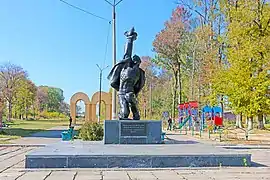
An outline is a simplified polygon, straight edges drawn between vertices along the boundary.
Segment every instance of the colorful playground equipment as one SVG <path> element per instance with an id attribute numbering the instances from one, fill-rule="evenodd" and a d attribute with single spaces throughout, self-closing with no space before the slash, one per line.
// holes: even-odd
<path id="1" fill-rule="evenodd" d="M 194 101 L 190 101 L 190 102 L 179 104 L 178 108 L 179 114 L 178 124 L 179 123 L 178 129 L 188 129 L 194 131 L 203 131 L 207 128 L 208 130 L 212 130 L 223 125 L 223 120 L 221 115 L 222 111 L 221 107 L 216 106 L 212 107 L 207 105 L 203 107 L 200 113 L 199 114 L 199 109 L 198 102 Z"/>
<path id="2" fill-rule="evenodd" d="M 208 127 L 208 128 L 215 129 L 217 127 L 219 127 L 223 126 L 223 120 L 221 115 L 222 111 L 221 107 L 216 106 L 212 107 L 211 107 L 207 105 L 202 108 L 201 123 L 201 130 L 203 130 Z"/>
<path id="3" fill-rule="evenodd" d="M 190 101 L 192 102 L 182 103 L 184 104 L 179 104 L 178 108 L 179 112 L 179 117 L 178 121 L 179 123 L 179 127 L 177 128 L 182 129 L 183 127 L 187 128 L 187 126 L 189 130 L 198 123 L 199 118 L 198 113 L 198 102 L 194 101 Z"/>

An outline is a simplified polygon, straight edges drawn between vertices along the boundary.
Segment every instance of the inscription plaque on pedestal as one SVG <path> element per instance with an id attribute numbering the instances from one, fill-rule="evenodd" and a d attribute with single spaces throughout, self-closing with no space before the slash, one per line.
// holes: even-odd
<path id="1" fill-rule="evenodd" d="M 121 136 L 147 136 L 147 124 L 144 122 L 120 122 L 121 124 Z"/>
<path id="2" fill-rule="evenodd" d="M 105 120 L 104 129 L 104 143 L 107 144 L 158 144 L 162 142 L 161 136 L 162 132 L 162 121 L 158 120 L 109 120 Z"/>

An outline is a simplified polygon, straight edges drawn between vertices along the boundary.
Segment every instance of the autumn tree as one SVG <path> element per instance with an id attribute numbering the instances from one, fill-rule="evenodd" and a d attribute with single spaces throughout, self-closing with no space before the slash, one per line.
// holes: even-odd
<path id="1" fill-rule="evenodd" d="M 60 103 L 60 107 L 59 112 L 60 112 L 66 115 L 67 117 L 70 113 L 70 105 L 63 101 Z"/>
<path id="2" fill-rule="evenodd" d="M 5 101 L 8 103 L 8 121 L 10 121 L 12 116 L 12 111 L 13 101 L 16 94 L 19 88 L 19 82 L 27 77 L 27 74 L 25 70 L 21 67 L 17 65 L 9 63 L 3 64 L 5 65 L 0 66 L 0 82 L 1 80 L 3 84 L 3 88 L 2 92 L 4 100 Z"/>
<path id="3" fill-rule="evenodd" d="M 165 22 L 165 27 L 162 31 L 158 33 L 153 43 L 154 49 L 158 56 L 153 60 L 156 64 L 172 73 L 173 75 L 174 84 L 172 88 L 173 94 L 173 107 L 176 107 L 176 98 L 178 92 L 178 103 L 182 103 L 182 67 L 186 60 L 189 47 L 189 32 L 190 24 L 189 20 L 190 16 L 189 12 L 183 7 L 178 7 L 173 11 L 171 19 Z M 173 117 L 175 117 L 175 108 L 173 108 Z"/>
<path id="4" fill-rule="evenodd" d="M 152 97 L 153 88 L 155 85 L 155 80 L 156 78 L 153 70 L 154 66 L 154 65 L 151 61 L 151 57 L 147 56 L 142 56 L 141 58 L 142 62 L 140 66 L 145 72 L 146 79 L 145 84 L 140 94 L 139 95 L 139 104 L 141 108 L 141 112 L 143 112 L 144 116 L 145 119 L 148 115 L 148 117 L 151 118 L 153 114 L 152 105 Z"/>
<path id="5" fill-rule="evenodd" d="M 44 86 L 41 86 L 37 87 L 36 97 L 35 106 L 35 110 L 34 115 L 36 112 L 37 110 L 39 114 L 40 112 L 41 114 L 41 112 L 46 110 L 47 109 L 48 99 L 48 89 L 43 87 Z"/>

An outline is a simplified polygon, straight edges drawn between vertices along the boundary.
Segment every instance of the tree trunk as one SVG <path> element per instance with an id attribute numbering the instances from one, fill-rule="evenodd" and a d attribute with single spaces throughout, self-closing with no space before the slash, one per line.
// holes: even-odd
<path id="1" fill-rule="evenodd" d="M 253 117 L 249 117 L 248 120 L 248 125 L 247 130 L 252 130 L 253 128 Z"/>
<path id="2" fill-rule="evenodd" d="M 35 120 L 36 116 L 36 109 L 37 108 L 33 107 L 33 117 Z"/>
<path id="3" fill-rule="evenodd" d="M 173 119 L 175 119 L 175 115 L 176 103 L 176 98 L 177 92 L 176 94 L 177 88 L 177 80 L 178 80 L 177 76 L 177 72 L 178 71 L 174 72 L 174 78 L 175 76 L 174 80 L 174 84 L 173 95 Z"/>
<path id="4" fill-rule="evenodd" d="M 194 82 L 195 68 L 195 57 L 196 53 L 195 48 L 193 52 L 192 67 L 191 82 L 191 96 L 190 94 L 192 102 L 194 99 L 195 101 L 194 94 Z"/>
<path id="5" fill-rule="evenodd" d="M 2 127 L 2 121 L 3 119 L 2 120 L 3 114 L 3 109 L 0 104 L 0 130 Z"/>
<path id="6" fill-rule="evenodd" d="M 181 104 L 182 100 L 182 86 L 181 79 L 182 81 L 181 69 L 181 65 L 182 64 L 178 63 L 178 75 L 177 79 L 178 85 L 178 90 L 179 94 L 178 99 L 178 103 Z"/>
<path id="7" fill-rule="evenodd" d="M 153 108 L 152 103 L 152 80 L 151 78 L 150 85 L 150 116 L 152 119 L 153 113 L 153 109 L 152 106 Z"/>
<path id="8" fill-rule="evenodd" d="M 221 118 L 224 119 L 224 106 L 223 99 L 223 95 L 221 95 L 221 99 L 220 103 L 222 111 L 221 114 Z"/>
<path id="9" fill-rule="evenodd" d="M 263 119 L 263 114 L 259 114 L 258 117 L 258 129 L 262 129 L 260 130 L 265 129 Z"/>
<path id="10" fill-rule="evenodd" d="M 236 128 L 243 128 L 242 121 L 242 113 L 240 113 L 240 114 L 236 116 Z"/>
<path id="11" fill-rule="evenodd" d="M 12 103 L 10 100 L 8 103 L 8 121 L 11 121 L 12 113 Z"/>

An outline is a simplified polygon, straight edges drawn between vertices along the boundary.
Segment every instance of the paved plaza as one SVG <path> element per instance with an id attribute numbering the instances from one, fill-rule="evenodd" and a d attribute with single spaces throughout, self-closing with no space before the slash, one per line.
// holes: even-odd
<path id="1" fill-rule="evenodd" d="M 179 179 L 188 180 L 195 180 L 213 179 L 220 180 L 243 179 L 243 180 L 250 179 L 258 180 L 261 179 L 270 179 L 270 146 L 242 146 L 239 148 L 232 147 L 234 151 L 239 152 L 252 153 L 252 161 L 255 162 L 252 167 L 229 167 L 207 168 L 186 168 L 164 169 L 90 169 L 25 169 L 25 154 L 34 149 L 39 147 L 35 147 L 34 144 L 26 146 L 22 146 L 0 145 L 0 180 L 74 180 L 150 180 L 181 180 Z M 168 137 L 180 140 L 194 141 L 194 137 L 173 135 Z M 28 138 L 26 142 L 30 142 Z M 22 138 L 21 142 L 23 142 Z"/>

